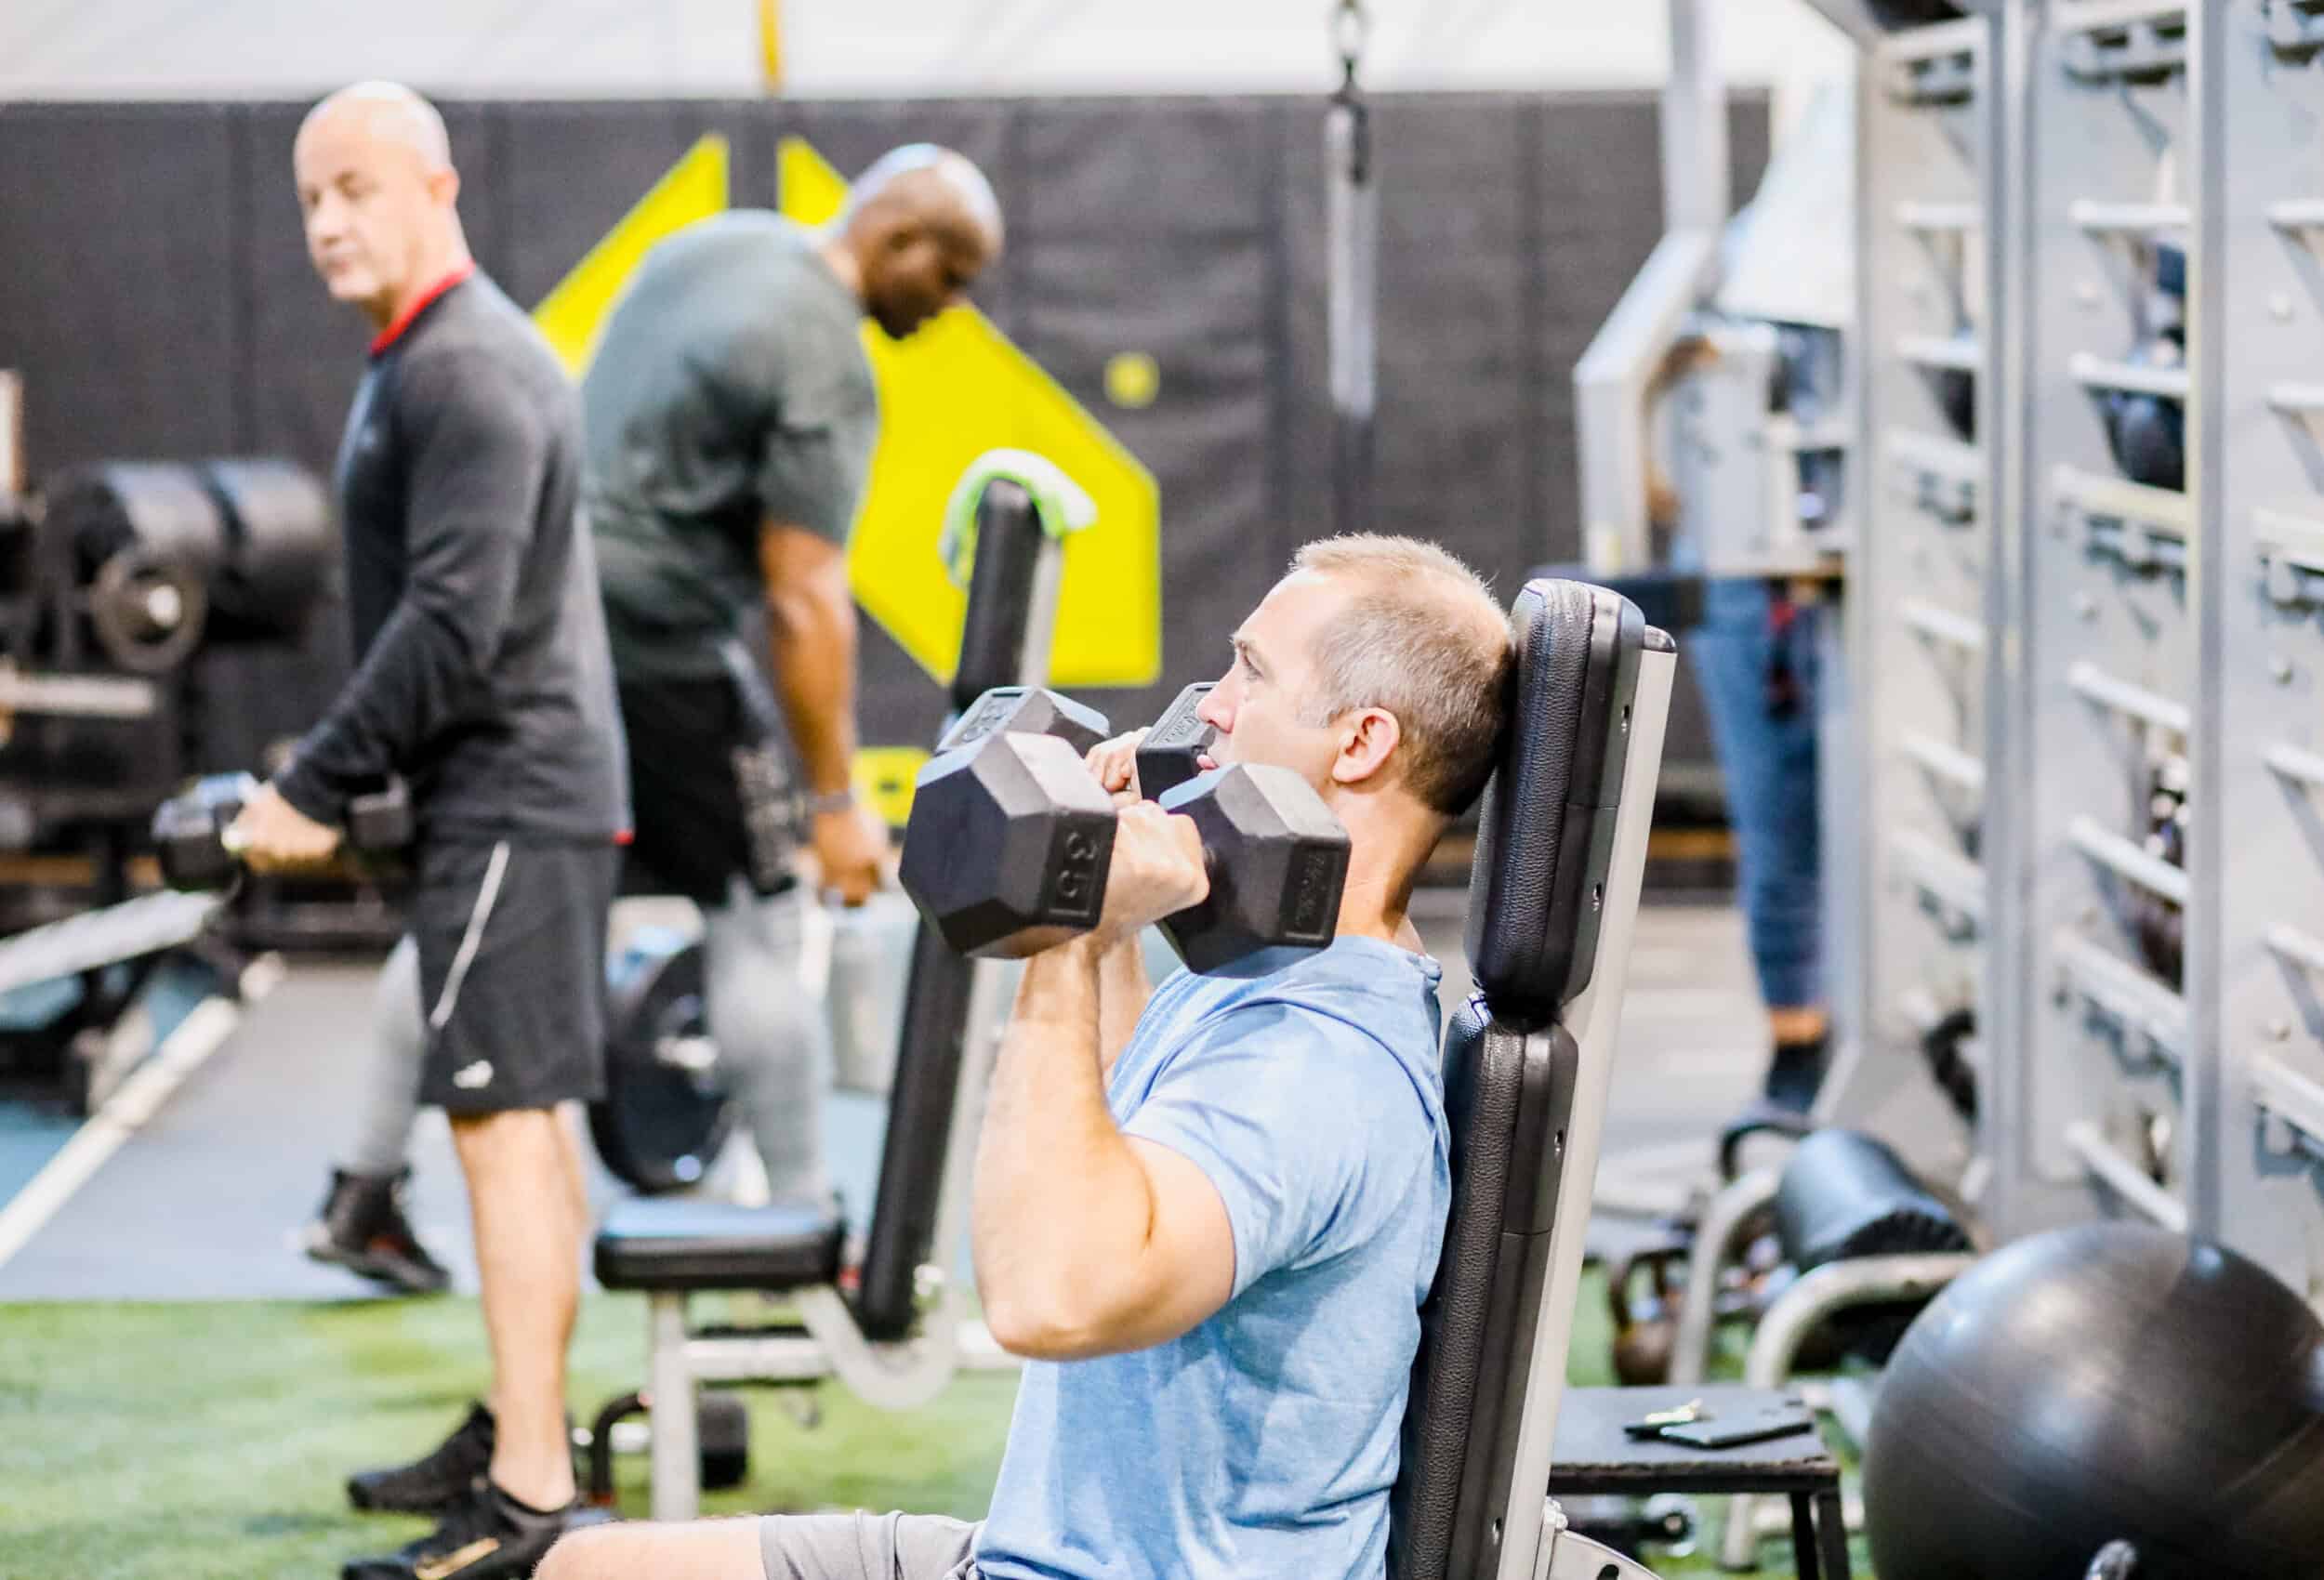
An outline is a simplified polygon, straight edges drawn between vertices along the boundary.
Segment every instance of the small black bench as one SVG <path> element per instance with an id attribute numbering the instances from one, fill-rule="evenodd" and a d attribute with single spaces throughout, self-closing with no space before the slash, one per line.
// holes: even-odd
<path id="1" fill-rule="evenodd" d="M 1733 1385 L 1686 1387 L 1568 1389 L 1560 1408 L 1549 1495 L 1643 1497 L 1670 1493 L 1704 1496 L 1746 1494 L 1785 1494 L 1790 1498 L 1798 1580 L 1850 1580 L 1850 1560 L 1841 1499 L 1841 1468 L 1817 1429 L 1726 1449 L 1708 1450 L 1657 1439 L 1633 1439 L 1623 1430 L 1627 1423 L 1698 1400 L 1713 1418 L 1740 1416 L 1768 1406 L 1800 1403 L 1796 1394 Z"/>

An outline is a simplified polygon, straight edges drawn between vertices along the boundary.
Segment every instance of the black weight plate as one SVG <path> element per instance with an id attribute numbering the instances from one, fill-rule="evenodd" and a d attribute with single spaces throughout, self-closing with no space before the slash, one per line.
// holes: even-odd
<path id="1" fill-rule="evenodd" d="M 704 964 L 699 945 L 660 929 L 649 929 L 632 940 L 610 965 L 604 1098 L 588 1108 L 592 1138 L 608 1170 L 640 1192 L 658 1193 L 698 1184 L 725 1142 L 734 1122 L 732 1104 L 713 1057 L 704 1017 Z"/>

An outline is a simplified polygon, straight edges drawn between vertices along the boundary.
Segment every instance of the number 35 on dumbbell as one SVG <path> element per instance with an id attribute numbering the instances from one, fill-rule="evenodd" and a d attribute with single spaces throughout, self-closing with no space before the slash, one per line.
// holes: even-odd
<path id="1" fill-rule="evenodd" d="M 1112 733 L 1103 716 L 1049 691 L 1005 687 L 984 693 L 944 737 L 918 777 L 900 864 L 900 879 L 928 921 L 955 951 L 981 957 L 1024 958 L 1096 927 L 1102 914 L 1116 828 L 1115 804 L 1086 766 L 1087 751 Z M 1162 930 L 1189 968 L 1211 972 L 1264 948 L 1324 948 L 1333 938 L 1348 865 L 1349 836 L 1314 789 L 1290 770 L 1238 763 L 1195 775 L 1161 794 L 1159 807 L 1195 821 L 1210 880 L 1207 900 L 1163 920 Z M 1164 716 L 1167 721 L 1190 711 L 1200 688 L 1189 688 Z"/>

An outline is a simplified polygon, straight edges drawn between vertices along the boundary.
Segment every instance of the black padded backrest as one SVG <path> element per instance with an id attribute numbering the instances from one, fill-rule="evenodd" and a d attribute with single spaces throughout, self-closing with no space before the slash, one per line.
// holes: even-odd
<path id="1" fill-rule="evenodd" d="M 1637 607 L 1604 589 L 1570 581 L 1535 580 L 1522 591 L 1512 612 L 1517 652 L 1512 717 L 1482 809 L 1472 877 L 1467 948 L 1479 991 L 1454 1019 L 1443 1055 L 1454 1195 L 1437 1274 L 1423 1311 L 1393 1500 L 1388 1572 L 1393 1580 L 1463 1580 L 1494 1568 L 1500 1524 L 1490 1504 L 1508 1484 L 1554 1225 L 1558 1188 L 1589 1189 L 1551 1165 L 1570 1115 L 1578 1052 L 1556 1014 L 1590 981 L 1624 769 L 1640 654 L 1651 639 Z"/>
<path id="2" fill-rule="evenodd" d="M 1515 1023 L 1542 1024 L 1588 984 L 1625 762 L 1630 707 L 1646 628 L 1637 608 L 1610 591 L 1574 581 L 1536 580 L 1521 591 L 1511 615 L 1517 650 L 1512 712 L 1499 764 L 1482 802 L 1471 887 L 1466 944 L 1474 975 L 1497 1016 Z"/>
<path id="3" fill-rule="evenodd" d="M 1495 1469 L 1514 1455 L 1517 1394 L 1500 1384 L 1513 1368 L 1525 1369 L 1548 1258 L 1536 1251 L 1548 1237 L 1557 1204 L 1538 1191 L 1539 1163 L 1570 1113 L 1576 1050 L 1561 1028 L 1527 1035 L 1497 1022 L 1479 995 L 1455 1015 L 1445 1049 L 1446 1101 L 1452 1143 L 1453 1201 L 1438 1272 L 1426 1305 L 1403 1429 L 1399 1477 L 1392 1494 L 1389 1573 L 1396 1580 L 1434 1580 L 1488 1571 L 1489 1516 L 1479 1518 L 1478 1502 L 1501 1481 Z"/>

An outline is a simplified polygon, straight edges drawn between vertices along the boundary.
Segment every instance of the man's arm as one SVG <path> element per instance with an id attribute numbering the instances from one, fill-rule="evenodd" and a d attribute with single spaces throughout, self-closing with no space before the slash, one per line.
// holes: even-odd
<path id="1" fill-rule="evenodd" d="M 1098 961 L 1100 1020 L 1101 1080 L 1108 1077 L 1132 1034 L 1153 992 L 1138 936 L 1119 941 L 1104 950 Z"/>
<path id="2" fill-rule="evenodd" d="M 813 794 L 829 795 L 848 789 L 858 739 L 855 716 L 857 618 L 849 581 L 845 547 L 805 529 L 772 520 L 761 527 L 759 559 L 769 618 L 769 641 L 775 685 Z"/>
<path id="3" fill-rule="evenodd" d="M 1028 960 L 992 1078 L 975 1173 L 972 1242 L 978 1287 L 989 1327 L 1004 1350 L 1035 1359 L 1067 1360 L 1151 1348 L 1190 1330 L 1222 1306 L 1232 1291 L 1236 1262 L 1233 1232 L 1222 1199 L 1204 1171 L 1176 1151 L 1123 1136 L 1107 1105 L 1101 1065 L 1101 962 L 1110 948 L 1104 941 L 1086 937 Z M 1111 949 L 1128 951 L 1142 981 L 1134 935 Z"/>
<path id="4" fill-rule="evenodd" d="M 857 622 L 843 546 L 805 529 L 770 521 L 760 532 L 760 562 L 769 615 L 769 641 L 777 694 L 801 757 L 810 790 L 819 797 L 848 791 L 858 740 L 855 716 Z M 819 811 L 812 820 L 812 845 L 822 870 L 822 883 L 850 905 L 861 904 L 882 881 L 882 861 L 890 849 L 886 827 L 868 808 L 852 805 Z"/>
<path id="5" fill-rule="evenodd" d="M 396 406 L 408 451 L 408 537 L 405 584 L 400 600 L 324 718 L 306 734 L 273 787 L 299 812 L 319 823 L 338 823 L 349 799 L 412 759 L 426 742 L 471 710 L 507 625 L 523 553 L 531 539 L 548 456 L 548 429 L 535 395 L 489 358 L 416 357 L 404 366 Z"/>

